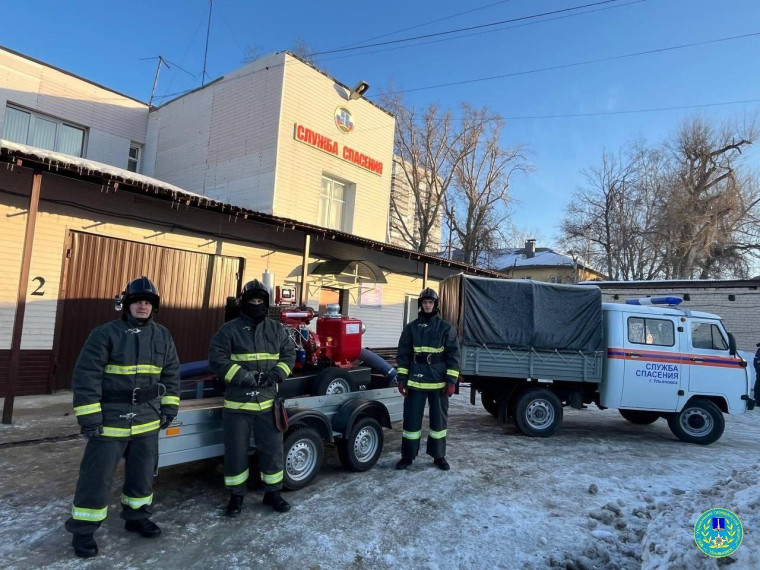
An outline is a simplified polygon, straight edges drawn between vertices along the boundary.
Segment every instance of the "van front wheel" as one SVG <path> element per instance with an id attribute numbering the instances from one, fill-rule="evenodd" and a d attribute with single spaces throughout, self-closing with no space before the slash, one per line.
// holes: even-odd
<path id="1" fill-rule="evenodd" d="M 532 389 L 519 396 L 515 411 L 515 421 L 519 430 L 526 435 L 533 437 L 548 437 L 555 433 L 561 424 L 563 417 L 563 409 L 559 398 L 551 391 L 544 389 Z"/>
<path id="2" fill-rule="evenodd" d="M 679 413 L 675 413 L 668 417 L 668 424 L 673 434 L 681 441 L 705 445 L 710 444 L 718 440 L 724 431 L 725 421 L 721 410 L 711 401 L 700 398 L 695 398 L 687 403 Z"/>

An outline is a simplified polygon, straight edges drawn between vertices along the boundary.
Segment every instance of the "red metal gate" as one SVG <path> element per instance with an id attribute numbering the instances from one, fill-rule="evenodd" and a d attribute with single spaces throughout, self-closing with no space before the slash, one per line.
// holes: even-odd
<path id="1" fill-rule="evenodd" d="M 161 295 L 161 306 L 156 321 L 167 327 L 173 335 L 181 362 L 207 359 L 209 339 L 223 322 L 223 313 L 226 297 L 235 295 L 239 289 L 244 259 L 199 253 L 77 232 L 71 232 L 65 279 L 65 287 L 62 291 L 56 333 L 56 361 L 54 367 L 54 389 L 69 388 L 71 384 L 71 373 L 82 346 L 91 330 L 96 326 L 119 317 L 114 308 L 114 297 L 121 292 L 128 281 L 142 275 L 148 276 L 157 286 Z"/>

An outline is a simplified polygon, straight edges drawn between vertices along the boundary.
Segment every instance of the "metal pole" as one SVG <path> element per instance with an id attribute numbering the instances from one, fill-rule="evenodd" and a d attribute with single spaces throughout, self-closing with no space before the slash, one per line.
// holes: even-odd
<path id="1" fill-rule="evenodd" d="M 423 281 L 422 287 L 424 291 L 424 289 L 427 288 L 428 276 L 429 269 L 429 265 L 427 262 L 424 264 Z"/>
<path id="2" fill-rule="evenodd" d="M 308 265 L 310 257 L 310 235 L 306 234 L 304 238 L 304 242 L 302 262 L 301 281 L 299 296 L 299 305 L 304 305 L 308 299 Z"/>
<path id="3" fill-rule="evenodd" d="M 207 62 L 207 57 L 209 40 L 211 20 L 213 4 L 213 0 L 210 0 L 209 14 L 208 19 L 206 41 L 205 46 L 204 57 L 204 61 L 202 75 L 202 87 L 205 83 L 206 70 Z"/>
<path id="4" fill-rule="evenodd" d="M 2 424 L 11 424 L 15 394 L 16 378 L 19 370 L 21 341 L 26 303 L 26 297 L 30 268 L 41 185 L 42 173 L 34 172 L 27 218 L 21 268 L 20 272 L 11 348 L 9 368 L 4 400 Z"/>
<path id="5" fill-rule="evenodd" d="M 151 107 L 156 87 L 159 76 L 161 65 L 166 65 L 167 69 L 171 67 L 166 63 L 160 54 L 157 59 L 159 60 L 156 72 L 149 102 L 149 107 Z"/>

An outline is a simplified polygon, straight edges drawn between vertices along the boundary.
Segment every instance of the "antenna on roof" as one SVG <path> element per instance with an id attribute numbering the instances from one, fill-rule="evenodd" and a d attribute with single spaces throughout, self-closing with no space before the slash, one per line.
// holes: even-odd
<path id="1" fill-rule="evenodd" d="M 158 57 L 158 63 L 153 85 L 152 88 L 149 103 L 149 107 L 151 107 L 153 101 L 161 66 L 163 64 L 169 69 L 171 68 L 160 54 Z"/>
<path id="2" fill-rule="evenodd" d="M 203 70 L 201 75 L 202 81 L 202 86 L 205 85 L 206 72 L 207 64 L 207 57 L 209 40 L 213 2 L 215 0 L 210 0 L 209 13 L 207 27 L 206 41 L 205 46 L 204 57 Z"/>

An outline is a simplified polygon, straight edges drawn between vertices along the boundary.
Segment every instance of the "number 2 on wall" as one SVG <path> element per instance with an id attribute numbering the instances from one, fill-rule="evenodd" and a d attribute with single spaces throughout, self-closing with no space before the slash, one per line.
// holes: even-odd
<path id="1" fill-rule="evenodd" d="M 36 277 L 32 279 L 34 280 L 31 280 L 39 283 L 37 287 L 31 294 L 32 295 L 40 296 L 44 296 L 45 292 L 44 292 L 43 288 L 45 284 L 45 279 L 42 277 Z"/>

